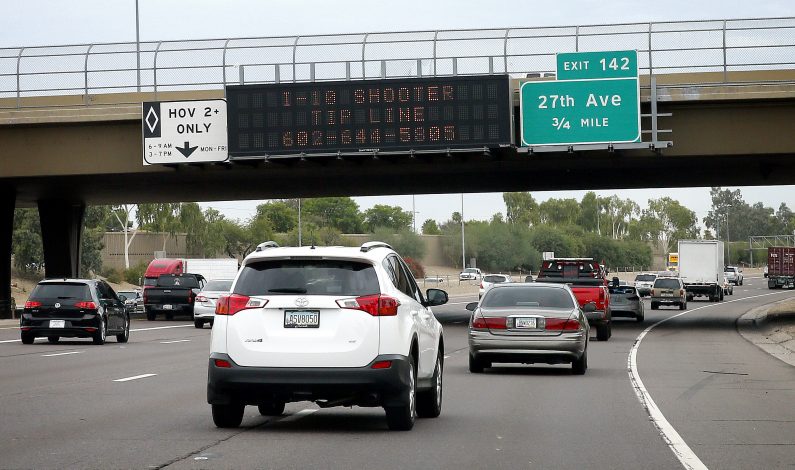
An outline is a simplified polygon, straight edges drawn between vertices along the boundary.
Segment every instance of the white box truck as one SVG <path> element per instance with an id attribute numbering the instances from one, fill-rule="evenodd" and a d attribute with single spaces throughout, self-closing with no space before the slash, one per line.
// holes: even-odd
<path id="1" fill-rule="evenodd" d="M 218 258 L 214 259 L 182 259 L 183 263 L 183 273 L 200 274 L 207 280 L 228 279 L 234 279 L 238 270 L 238 261 L 234 258 Z"/>
<path id="2" fill-rule="evenodd" d="M 717 240 L 679 240 L 678 245 L 678 251 L 679 275 L 683 280 L 688 300 L 692 300 L 696 296 L 707 296 L 711 302 L 723 300 L 724 243 Z"/>

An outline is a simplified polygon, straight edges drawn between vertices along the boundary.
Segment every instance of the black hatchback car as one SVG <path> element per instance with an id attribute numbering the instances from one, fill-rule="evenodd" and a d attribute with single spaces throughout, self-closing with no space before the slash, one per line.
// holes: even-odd
<path id="1" fill-rule="evenodd" d="M 33 344 L 35 337 L 47 337 L 50 343 L 57 343 L 61 337 L 70 337 L 91 338 L 94 344 L 103 345 L 108 335 L 116 335 L 117 342 L 125 343 L 129 340 L 130 320 L 124 304 L 110 286 L 102 280 L 64 279 L 40 281 L 31 293 L 20 318 L 21 341 L 25 344 Z"/>

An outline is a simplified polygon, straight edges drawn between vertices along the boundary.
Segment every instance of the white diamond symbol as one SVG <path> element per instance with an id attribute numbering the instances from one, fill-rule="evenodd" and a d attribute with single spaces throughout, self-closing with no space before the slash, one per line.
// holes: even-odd
<path id="1" fill-rule="evenodd" d="M 159 119 L 156 112 L 155 112 L 153 107 L 150 107 L 149 111 L 145 120 L 150 132 L 154 132 Z"/>

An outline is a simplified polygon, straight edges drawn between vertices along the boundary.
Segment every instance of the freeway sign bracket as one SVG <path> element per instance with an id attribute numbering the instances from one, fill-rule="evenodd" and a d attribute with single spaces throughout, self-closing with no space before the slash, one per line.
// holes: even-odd
<path id="1" fill-rule="evenodd" d="M 588 144 L 552 145 L 543 145 L 523 147 L 517 149 L 517 153 L 537 154 L 540 153 L 572 153 L 582 151 L 588 151 L 599 150 L 611 152 L 622 150 L 648 150 L 659 154 L 664 149 L 672 147 L 673 141 L 658 141 L 656 142 L 605 143 Z"/>

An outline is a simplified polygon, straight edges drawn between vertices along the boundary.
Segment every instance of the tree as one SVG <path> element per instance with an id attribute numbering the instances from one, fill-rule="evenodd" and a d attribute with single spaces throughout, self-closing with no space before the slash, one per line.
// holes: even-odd
<path id="1" fill-rule="evenodd" d="M 14 256 L 14 264 L 23 276 L 32 276 L 38 273 L 43 266 L 43 248 L 38 210 L 34 208 L 28 209 L 15 209 L 14 214 L 14 223 L 12 235 L 12 252 Z"/>
<path id="2" fill-rule="evenodd" d="M 583 197 L 580 203 L 580 213 L 578 223 L 586 232 L 598 232 L 599 215 L 600 209 L 597 194 L 592 191 L 588 191 Z"/>
<path id="3" fill-rule="evenodd" d="M 387 243 L 399 254 L 403 257 L 408 257 L 416 259 L 420 259 L 425 255 L 426 247 L 420 236 L 408 228 L 396 232 L 388 228 L 382 227 L 377 227 L 371 238 L 371 241 L 375 240 Z"/>
<path id="4" fill-rule="evenodd" d="M 410 227 L 412 220 L 412 216 L 411 212 L 403 211 L 401 207 L 378 204 L 364 212 L 364 228 L 369 232 L 374 232 L 377 228 L 382 227 L 390 229 L 397 232 Z"/>
<path id="5" fill-rule="evenodd" d="M 679 239 L 697 238 L 699 234 L 699 230 L 696 225 L 697 219 L 695 213 L 691 210 L 681 205 L 679 202 L 668 197 L 656 199 L 650 199 L 647 214 L 649 217 L 653 217 L 659 220 L 659 225 L 661 229 L 659 239 L 667 244 L 669 251 L 676 251 L 676 246 Z"/>
<path id="6" fill-rule="evenodd" d="M 538 205 L 539 218 L 541 223 L 555 226 L 576 224 L 580 217 L 581 209 L 579 202 L 574 199 L 560 199 L 552 198 L 543 202 Z"/>
<path id="7" fill-rule="evenodd" d="M 163 233 L 163 241 L 162 250 L 165 251 L 167 242 L 169 237 L 174 235 L 178 227 L 178 215 L 180 203 L 149 203 L 138 205 L 136 216 L 139 228 L 150 231 Z"/>
<path id="8" fill-rule="evenodd" d="M 442 234 L 435 220 L 431 219 L 426 219 L 422 226 L 422 234 L 427 235 L 437 235 Z"/>
<path id="9" fill-rule="evenodd" d="M 122 205 L 115 205 L 110 208 L 112 217 L 117 223 L 116 228 L 120 229 L 124 235 L 124 251 L 125 269 L 130 269 L 129 254 L 129 248 L 138 232 L 137 228 L 132 227 L 131 215 L 137 208 L 137 204 L 124 204 Z"/>
<path id="10" fill-rule="evenodd" d="M 297 203 L 295 207 L 289 201 L 272 201 L 268 203 L 257 205 L 255 218 L 269 220 L 272 230 L 278 233 L 287 233 L 294 229 L 298 223 Z"/>
<path id="11" fill-rule="evenodd" d="M 503 194 L 503 199 L 506 205 L 506 218 L 508 223 L 526 226 L 534 225 L 538 223 L 538 204 L 532 196 L 530 192 L 508 192 Z"/>
<path id="12" fill-rule="evenodd" d="M 103 238 L 109 222 L 113 219 L 111 206 L 87 206 L 84 214 L 83 223 L 83 231 L 81 241 L 80 272 L 82 276 L 88 277 L 90 273 L 99 273 L 102 267 L 101 251 L 104 247 L 104 243 Z"/>
<path id="13" fill-rule="evenodd" d="M 313 222 L 320 227 L 332 227 L 343 233 L 360 233 L 362 229 L 362 217 L 359 211 L 358 204 L 349 197 L 330 197 L 326 198 L 319 198 L 304 200 L 302 206 L 302 211 L 307 221 Z"/>

